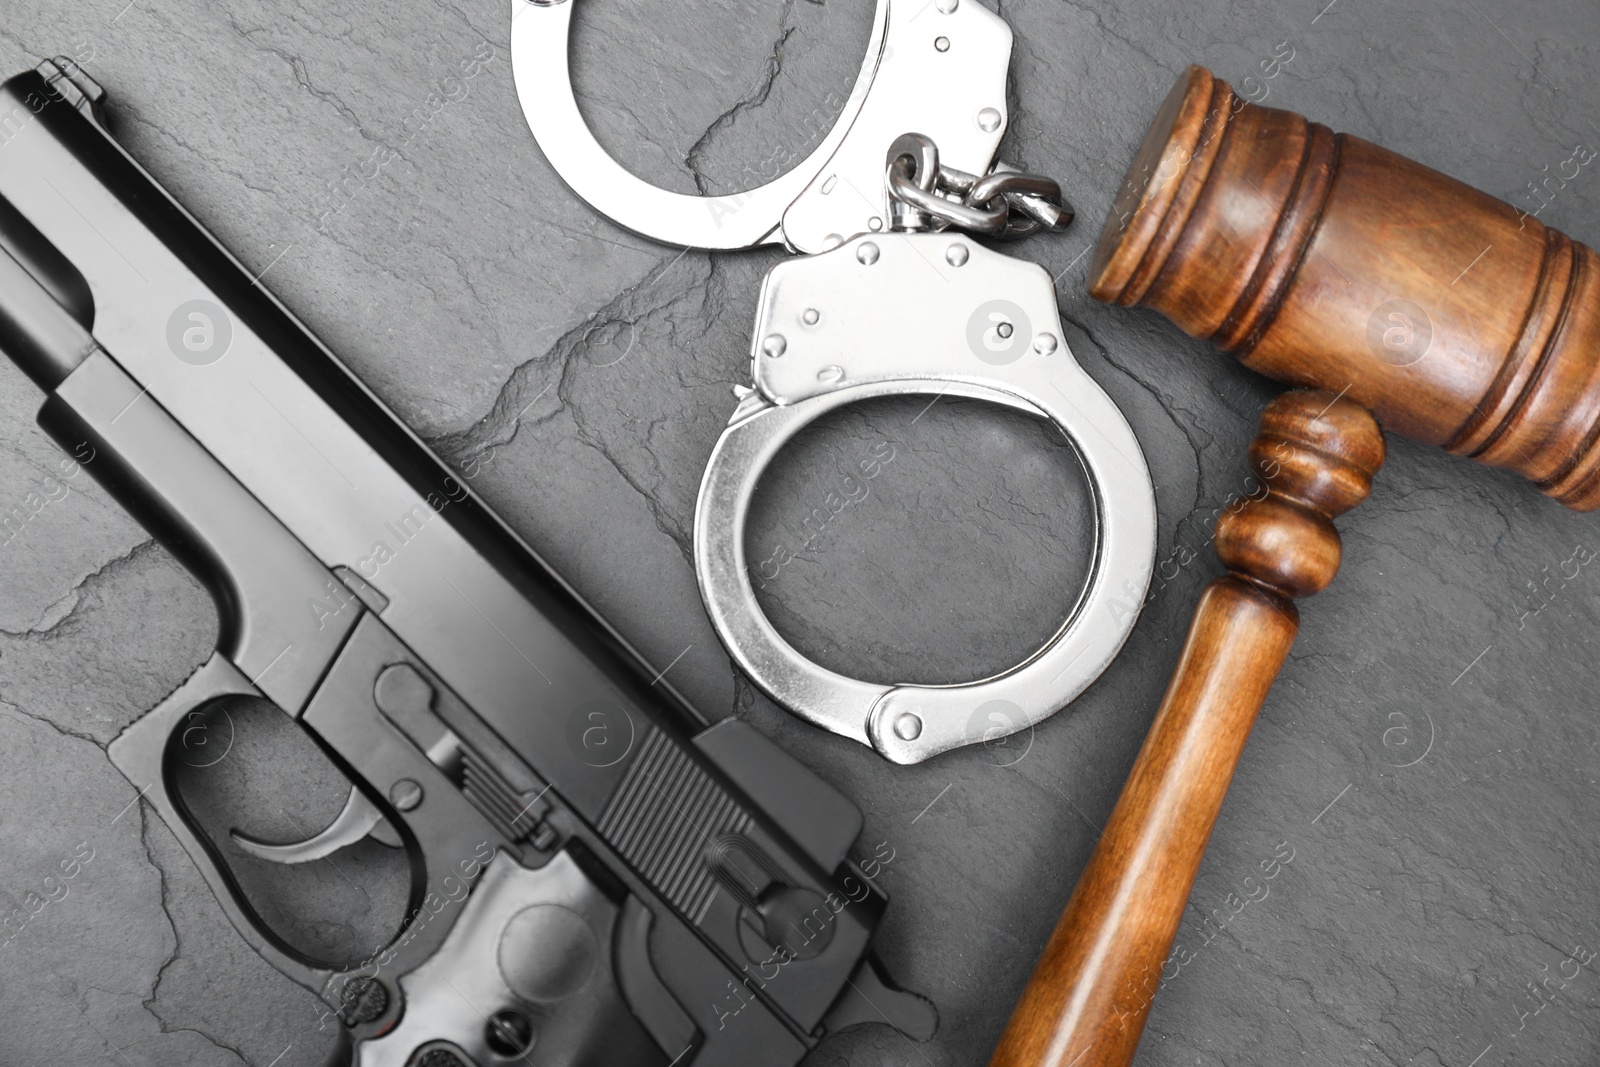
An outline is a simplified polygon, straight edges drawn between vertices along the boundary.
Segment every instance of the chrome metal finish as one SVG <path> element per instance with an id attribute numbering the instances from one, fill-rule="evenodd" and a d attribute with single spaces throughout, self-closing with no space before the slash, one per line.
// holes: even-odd
<path id="1" fill-rule="evenodd" d="M 930 138 L 918 133 L 906 133 L 897 138 L 889 147 L 886 180 L 889 184 L 891 229 L 901 231 L 917 231 L 931 228 L 934 220 L 909 197 L 895 194 L 894 184 L 897 179 L 917 191 L 931 195 L 938 181 L 940 168 L 938 148 Z"/>
<path id="2" fill-rule="evenodd" d="M 755 389 L 735 388 L 737 407 L 705 474 L 695 516 L 695 560 L 702 593 L 719 634 L 751 678 L 797 714 L 907 764 L 961 745 L 994 739 L 992 703 L 1009 702 L 1003 719 L 1022 730 L 1059 709 L 1096 678 L 1123 644 L 1139 612 L 1153 565 L 1155 530 L 1153 491 L 1140 449 L 1120 412 L 1064 349 L 1052 282 L 1042 269 L 981 248 L 957 230 L 1004 239 L 1064 228 L 1073 218 L 1057 183 L 995 162 L 1007 124 L 1006 83 L 1013 35 L 1005 21 L 979 4 L 948 0 L 878 0 L 867 56 L 836 126 L 796 169 L 757 189 L 729 196 L 699 197 L 658 190 L 625 170 L 598 145 L 576 106 L 568 59 L 575 0 L 513 0 L 512 54 L 519 95 L 528 122 L 553 167 L 584 200 L 628 229 L 664 242 L 708 250 L 777 243 L 811 256 L 775 267 L 765 282 L 752 353 Z M 1086 470 L 1096 503 L 1095 562 L 1091 580 L 1055 638 L 1025 662 L 991 679 L 959 687 L 881 686 L 843 677 L 805 659 L 777 633 L 758 608 L 744 559 L 743 532 L 756 481 L 784 442 L 825 412 L 860 399 L 909 393 L 952 394 L 987 400 L 1052 420 L 1068 436 Z"/>
<path id="3" fill-rule="evenodd" d="M 908 133 L 894 140 L 887 155 L 886 172 L 894 229 L 908 231 L 927 229 L 935 224 L 1007 240 L 1020 239 L 1042 230 L 1061 231 L 1074 219 L 1074 211 L 1065 203 L 1058 183 L 1045 176 L 1023 173 L 1002 163 L 995 171 L 982 177 L 942 164 L 937 144 L 922 134 Z"/>
<path id="4" fill-rule="evenodd" d="M 890 164 L 887 173 L 887 181 L 892 199 L 911 205 L 923 216 L 938 220 L 941 224 L 969 232 L 993 236 L 997 236 L 1006 228 L 1008 212 L 1004 203 L 991 207 L 979 208 L 945 197 L 935 190 L 924 189 L 910 174 L 910 169 L 902 160 Z M 905 226 L 906 230 L 923 226 Z"/>
<path id="5" fill-rule="evenodd" d="M 987 716 L 976 733 L 970 726 L 981 707 L 1003 700 L 1016 710 L 1007 716 L 1015 730 L 1034 725 L 1073 699 L 1108 666 L 1130 633 L 1148 587 L 1153 565 L 1156 519 L 1152 484 L 1138 444 L 1120 411 L 1065 349 L 1051 278 L 1043 269 L 962 240 L 969 259 L 959 268 L 944 265 L 950 234 L 889 233 L 857 238 L 833 253 L 781 262 L 764 282 L 752 354 L 756 392 L 746 397 L 716 446 L 702 484 L 695 520 L 695 559 L 700 585 L 713 623 L 743 669 L 776 700 L 820 726 L 871 746 L 897 763 L 917 763 L 946 750 L 995 737 Z M 753 487 L 784 444 L 821 415 L 859 400 L 909 393 L 963 396 L 992 402 L 1051 420 L 1067 436 L 1081 461 L 1093 494 L 1097 519 L 1093 570 L 1088 584 L 1056 635 L 1027 661 L 990 679 L 954 686 L 878 685 L 845 677 L 809 661 L 778 634 L 756 602 L 743 544 Z M 767 359 L 760 341 L 810 308 L 819 312 L 818 325 L 790 338 L 783 359 Z M 940 274 L 936 300 L 927 300 L 930 269 Z"/>
<path id="6" fill-rule="evenodd" d="M 551 4 L 512 0 L 512 64 L 525 117 L 552 166 L 581 198 L 622 226 L 663 243 L 706 249 L 733 249 L 778 242 L 800 252 L 819 253 L 882 224 L 890 205 L 883 179 L 883 161 L 890 143 L 910 128 L 933 138 L 949 163 L 977 174 L 989 172 L 1006 126 L 1006 84 L 1013 34 L 1003 19 L 975 3 L 955 5 L 949 11 L 912 0 L 879 0 L 867 51 L 858 79 L 835 125 L 819 146 L 791 171 L 754 190 L 723 196 L 701 197 L 660 190 L 627 171 L 598 144 L 578 108 L 570 75 L 569 46 L 574 8 L 580 0 Z M 936 37 L 950 42 L 947 51 L 936 48 Z"/>

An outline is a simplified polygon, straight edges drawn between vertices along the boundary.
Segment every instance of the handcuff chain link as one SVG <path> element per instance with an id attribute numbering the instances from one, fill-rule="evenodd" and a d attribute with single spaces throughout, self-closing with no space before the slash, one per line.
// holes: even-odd
<path id="1" fill-rule="evenodd" d="M 907 134 L 896 139 L 889 152 L 886 177 L 892 208 L 892 230 L 911 231 L 949 227 L 1002 240 L 1022 239 L 1042 230 L 1061 232 L 1074 220 L 1074 210 L 1064 199 L 1058 182 L 1045 176 L 1027 173 L 1001 162 L 987 175 L 981 177 L 940 163 L 937 144 L 921 134 Z"/>

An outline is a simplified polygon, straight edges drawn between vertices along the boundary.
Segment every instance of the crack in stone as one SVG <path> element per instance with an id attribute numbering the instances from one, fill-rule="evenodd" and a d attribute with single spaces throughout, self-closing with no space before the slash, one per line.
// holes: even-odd
<path id="1" fill-rule="evenodd" d="M 253 183 L 247 171 L 227 167 L 223 158 L 212 152 L 204 151 L 192 145 L 167 128 L 145 117 L 138 108 L 128 102 L 122 102 L 117 108 L 117 119 L 131 119 L 134 123 L 147 128 L 195 158 L 215 168 L 226 176 L 233 179 L 246 189 L 281 203 L 279 190 Z"/>
<path id="2" fill-rule="evenodd" d="M 235 33 L 241 38 L 260 51 L 271 55 L 288 65 L 298 84 L 315 98 L 331 107 L 348 122 L 361 138 L 376 147 L 393 148 L 369 134 L 358 114 L 333 91 L 320 88 L 313 83 L 307 66 L 303 58 L 282 48 L 258 41 L 257 37 L 267 32 L 268 27 L 244 27 L 231 11 L 226 11 L 227 18 Z"/>
<path id="3" fill-rule="evenodd" d="M 538 402 L 552 387 L 548 384 L 535 392 L 534 385 L 543 377 L 538 372 L 548 366 L 558 366 L 556 396 L 561 402 L 552 411 L 532 418 L 533 425 L 543 424 L 568 406 L 561 382 L 572 374 L 577 356 L 586 351 L 591 339 L 613 325 L 635 328 L 638 321 L 677 302 L 703 282 L 689 284 L 682 292 L 660 293 L 654 288 L 683 257 L 679 257 L 663 267 L 659 261 L 643 276 L 560 337 L 547 350 L 516 365 L 498 392 L 487 413 L 466 429 L 439 435 L 427 443 L 450 462 L 463 461 L 490 448 L 509 445 L 515 438 L 533 404 Z"/>
<path id="4" fill-rule="evenodd" d="M 138 804 L 140 823 L 140 842 L 145 854 L 145 858 L 157 875 L 159 892 L 159 906 L 172 934 L 172 949 L 157 970 L 148 996 L 142 999 L 143 1006 L 154 1016 L 153 1005 L 158 998 L 160 985 L 169 967 L 179 958 L 181 942 L 170 908 L 168 879 L 165 871 L 156 858 L 149 842 L 149 813 L 141 797 Z"/>
<path id="5" fill-rule="evenodd" d="M 707 196 L 710 185 L 699 164 L 701 155 L 717 132 L 732 126 L 741 115 L 761 107 L 769 98 L 783 67 L 783 49 L 797 28 L 790 23 L 796 0 L 785 0 L 779 16 L 779 33 L 771 47 L 764 66 L 764 75 L 753 89 L 715 119 L 685 153 L 684 163 L 692 175 L 699 193 Z"/>
<path id="6" fill-rule="evenodd" d="M 1159 59 L 1133 39 L 1109 27 L 1102 13 L 1102 5 L 1081 3 L 1074 0 L 1065 0 L 1067 5 L 1089 16 L 1099 31 L 1106 36 L 1115 40 L 1126 47 L 1135 54 L 1147 60 L 1160 71 L 1168 73 L 1170 78 L 1176 78 L 1176 72 L 1169 72 Z"/>
<path id="7" fill-rule="evenodd" d="M 32 713 L 15 704 L 0 699 L 0 709 L 11 714 L 45 726 L 62 736 L 88 742 L 101 751 L 105 751 L 105 745 L 93 736 L 61 725 L 46 717 Z"/>
<path id="8" fill-rule="evenodd" d="M 686 257 L 679 255 L 664 267 L 658 262 L 645 276 L 596 310 L 588 319 L 562 336 L 544 353 L 517 364 L 497 394 L 488 413 L 466 429 L 431 438 L 428 444 L 456 465 L 491 448 L 511 443 L 529 410 L 553 387 L 548 382 L 535 392 L 534 385 L 547 377 L 539 372 L 547 366 L 558 366 L 553 386 L 557 404 L 546 413 L 534 415 L 534 426 L 565 412 L 572 421 L 580 441 L 598 453 L 645 502 L 658 529 L 676 543 L 687 561 L 692 559 L 692 535 L 612 449 L 603 436 L 585 423 L 579 405 L 571 398 L 576 372 L 574 357 L 586 350 L 590 340 L 610 328 L 624 326 L 635 332 L 642 319 L 663 311 L 695 290 L 709 286 L 714 271 L 708 255 L 706 275 L 695 274 L 681 291 L 656 296 L 651 288 Z M 779 32 L 773 43 L 758 84 L 712 121 L 683 157 L 701 195 L 706 194 L 709 182 L 698 163 L 713 137 L 768 100 L 783 69 L 783 49 L 797 28 L 791 22 L 797 0 L 785 0 L 778 19 Z"/>
<path id="9" fill-rule="evenodd" d="M 752 685 L 734 660 L 730 657 L 728 661 L 733 683 L 733 694 L 731 702 L 730 717 L 743 720 L 749 717 L 756 703 L 757 695 Z"/>
<path id="10" fill-rule="evenodd" d="M 444 0 L 440 6 L 454 13 L 471 30 L 485 40 L 489 40 L 489 35 L 479 28 L 458 5 Z"/>
<path id="11" fill-rule="evenodd" d="M 68 624 L 76 619 L 83 605 L 83 594 L 90 585 L 112 580 L 117 572 L 140 561 L 146 553 L 159 550 L 157 542 L 147 537 L 122 554 L 113 558 L 81 578 L 43 614 L 41 618 L 49 618 L 56 608 L 70 598 L 74 601 L 70 608 L 53 621 L 45 625 L 37 625 L 21 631 L 0 629 L 0 637 L 24 640 L 48 640 L 59 634 Z"/>
<path id="12" fill-rule="evenodd" d="M 1175 402 L 1169 400 L 1152 380 L 1148 380 L 1130 366 L 1112 357 L 1110 346 L 1106 345 L 1086 323 L 1070 316 L 1066 311 L 1061 310 L 1062 321 L 1076 328 L 1089 342 L 1105 362 L 1141 388 L 1153 399 L 1188 443 L 1193 453 L 1198 477 L 1195 497 L 1190 503 L 1185 518 L 1190 517 L 1202 508 L 1204 474 L 1205 470 L 1204 455 L 1205 447 L 1195 436 L 1187 424 L 1174 413 Z"/>
<path id="13" fill-rule="evenodd" d="M 147 861 L 157 874 L 159 889 L 159 906 L 171 932 L 172 948 L 166 959 L 159 966 L 150 987 L 149 995 L 141 998 L 141 1005 L 156 1022 L 161 1034 L 194 1033 L 216 1048 L 232 1053 L 238 1060 L 247 1065 L 253 1062 L 242 1050 L 206 1032 L 192 1026 L 170 1027 L 158 1010 L 159 990 L 168 970 L 182 955 L 182 944 L 177 922 L 172 914 L 170 904 L 170 888 L 166 872 L 156 858 L 149 841 L 149 812 L 142 800 L 138 805 L 140 813 L 140 841 Z"/>
<path id="14" fill-rule="evenodd" d="M 553 390 L 554 407 L 546 414 L 534 413 L 535 426 L 564 412 L 573 423 L 578 441 L 598 453 L 645 502 L 658 529 L 673 540 L 686 560 L 691 559 L 691 536 L 678 517 L 672 514 L 648 485 L 644 484 L 601 434 L 585 422 L 580 405 L 572 396 L 583 363 L 579 358 L 607 330 L 624 326 L 636 333 L 640 322 L 663 314 L 698 290 L 707 290 L 713 274 L 709 257 L 692 261 L 705 266 L 705 272 L 694 271 L 684 288 L 665 291 L 658 284 L 684 257 L 680 256 L 663 268 L 658 263 L 646 277 L 604 305 L 584 322 L 563 335 L 545 354 L 520 364 L 507 379 L 489 412 L 470 429 L 432 439 L 429 444 L 457 466 L 488 449 L 511 443 L 532 406 Z M 534 392 L 533 386 L 544 366 L 559 366 L 554 382 Z"/>
<path id="15" fill-rule="evenodd" d="M 658 530 L 674 542 L 686 561 L 693 565 L 692 534 L 681 525 L 676 516 L 670 514 L 654 493 L 637 478 L 620 458 L 612 454 L 603 437 L 584 425 L 562 386 L 558 385 L 557 389 L 578 433 L 580 441 L 598 453 L 644 501 Z"/>
<path id="16" fill-rule="evenodd" d="M 45 53 L 30 45 L 19 37 L 0 27 L 0 40 L 8 42 L 29 57 L 39 57 L 44 55 Z"/>

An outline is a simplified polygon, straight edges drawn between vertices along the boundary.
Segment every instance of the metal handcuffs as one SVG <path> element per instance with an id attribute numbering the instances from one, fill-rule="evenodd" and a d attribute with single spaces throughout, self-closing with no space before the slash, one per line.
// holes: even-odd
<path id="1" fill-rule="evenodd" d="M 752 350 L 753 387 L 736 387 L 737 406 L 708 463 L 696 508 L 693 547 L 700 588 L 714 626 L 742 669 L 774 699 L 810 721 L 908 765 L 950 749 L 1028 729 L 1075 698 L 1110 664 L 1134 625 L 1151 577 L 1156 536 L 1153 486 L 1138 443 L 1118 408 L 1074 360 L 1063 339 L 1052 279 L 1041 267 L 993 252 L 960 231 L 1014 237 L 1071 220 L 1054 183 L 994 165 L 1005 124 L 1011 29 L 975 0 L 878 0 L 866 61 L 835 127 L 800 165 L 759 189 L 727 196 L 697 197 L 659 189 L 627 172 L 599 146 L 578 110 L 567 61 L 574 0 L 513 0 L 512 55 L 518 91 L 527 120 L 552 166 L 578 195 L 622 226 L 664 243 L 711 250 L 781 244 L 803 255 L 776 265 L 763 283 Z M 1096 507 L 1094 562 L 1088 583 L 1055 637 L 1023 663 L 988 679 L 960 685 L 879 685 L 851 679 L 812 663 L 781 637 L 758 606 L 744 553 L 745 527 L 754 487 L 771 460 L 803 427 L 830 411 L 861 400 L 903 394 L 952 395 L 988 401 L 1050 420 L 1067 436 L 1083 465 Z"/>

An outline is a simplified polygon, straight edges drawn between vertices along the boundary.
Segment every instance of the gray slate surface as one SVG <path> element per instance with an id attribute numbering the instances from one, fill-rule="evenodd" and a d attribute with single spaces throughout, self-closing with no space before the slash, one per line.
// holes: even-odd
<path id="1" fill-rule="evenodd" d="M 894 845 L 882 951 L 898 980 L 939 1003 L 941 1034 L 922 1047 L 877 1028 L 846 1033 L 816 1050 L 809 1067 L 981 1065 L 1103 824 L 1161 693 L 1199 587 L 1217 570 L 1205 546 L 1211 514 L 1245 486 L 1244 448 L 1272 388 L 1151 316 L 1096 307 L 1082 293 L 1089 244 L 1142 129 L 1177 72 L 1197 61 L 1239 84 L 1287 41 L 1296 53 L 1266 97 L 1532 207 L 1524 185 L 1600 138 L 1600 14 L 1591 0 L 1214 3 L 1006 1 L 1017 36 L 1010 159 L 1060 177 L 1081 213 L 1078 229 L 1016 249 L 1058 273 L 1071 348 L 1129 415 L 1157 477 L 1163 559 L 1183 545 L 1200 554 L 1158 592 L 1121 659 L 1076 705 L 1038 729 L 1023 757 L 974 749 L 904 770 L 786 716 L 741 680 L 703 617 L 686 552 L 699 473 L 743 376 L 756 290 L 778 252 L 681 255 L 617 230 L 575 201 L 537 152 L 513 95 L 505 3 L 205 3 L 200 0 L 7 0 L 0 18 L 0 68 L 20 71 L 45 54 L 76 54 L 109 89 L 121 139 L 413 426 L 459 463 L 494 448 L 478 487 L 659 666 L 711 716 L 745 716 L 857 800 L 868 814 L 864 846 Z M 1534 616 L 1536 584 L 1600 533 L 1517 480 L 1397 440 L 1373 501 L 1342 521 L 1348 559 L 1335 587 L 1306 607 L 1304 633 L 1251 742 L 1203 867 L 1180 939 L 1194 954 L 1157 1000 L 1140 1064 L 1583 1065 L 1597 1061 L 1600 972 L 1585 966 L 1536 1014 L 1529 983 L 1573 972 L 1572 955 L 1600 949 L 1595 642 L 1597 577 L 1585 569 Z M 85 843 L 66 893 L 0 949 L 0 1065 L 318 1065 L 328 1048 L 311 999 L 256 959 L 233 933 L 176 842 L 105 761 L 104 743 L 201 663 L 215 634 L 208 597 L 101 492 L 80 476 L 0 556 L 0 902 L 21 901 Z M 898 458 L 769 591 L 768 608 L 792 639 L 824 661 L 876 678 L 967 679 L 1008 664 L 1051 630 L 1083 565 L 1082 503 L 1049 436 L 1019 418 L 945 402 L 883 405 L 841 415 L 791 450 L 758 503 L 751 553 L 783 536 L 861 450 L 887 440 Z M 603 142 L 640 174 L 682 191 L 748 187 L 820 138 L 856 70 L 871 14 L 867 2 L 700 0 L 670 4 L 588 0 L 576 44 L 579 87 Z M 59 455 L 32 425 L 38 394 L 7 363 L 0 367 L 0 506 L 50 493 Z M 495 58 L 420 134 L 401 123 L 483 41 Z M 1542 217 L 1593 244 L 1600 178 L 1584 172 Z M 1201 916 L 1230 911 L 1282 842 L 1294 857 L 1208 946 Z M 385 144 L 401 155 L 348 201 L 328 186 Z M 337 787 L 308 773 L 262 780 L 304 787 L 303 813 L 337 809 Z"/>

